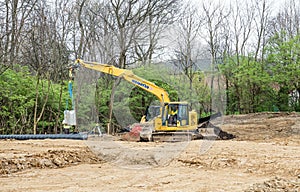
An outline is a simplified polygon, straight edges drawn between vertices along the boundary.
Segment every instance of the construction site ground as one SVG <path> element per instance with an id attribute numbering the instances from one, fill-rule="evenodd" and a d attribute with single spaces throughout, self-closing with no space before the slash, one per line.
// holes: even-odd
<path id="1" fill-rule="evenodd" d="M 197 140 L 189 142 L 175 143 L 135 142 L 121 141 L 113 137 L 107 137 L 113 140 L 108 141 L 97 136 L 86 141 L 74 140 L 0 140 L 0 191 L 132 191 L 213 191 L 300 191 L 300 115 L 296 113 L 259 113 L 245 115 L 225 116 L 220 126 L 223 131 L 234 134 L 236 138 L 229 140 Z"/>

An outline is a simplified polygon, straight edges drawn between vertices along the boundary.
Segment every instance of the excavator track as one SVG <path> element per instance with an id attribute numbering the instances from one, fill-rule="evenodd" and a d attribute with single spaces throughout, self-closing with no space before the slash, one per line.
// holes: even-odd
<path id="1" fill-rule="evenodd" d="M 195 140 L 203 139 L 208 140 L 227 140 L 235 138 L 236 137 L 232 134 L 228 133 L 224 131 L 220 128 L 216 126 L 215 126 L 208 121 L 208 122 L 203 123 L 198 125 L 197 129 L 192 131 L 187 131 L 165 132 L 152 132 L 149 128 L 149 126 L 145 127 L 143 127 L 141 132 L 140 133 L 140 141 L 144 141 L 163 142 L 181 142 Z"/>
<path id="2" fill-rule="evenodd" d="M 195 140 L 203 139 L 206 140 L 227 140 L 235 138 L 236 137 L 232 134 L 228 133 L 224 131 L 220 128 L 209 123 L 206 123 L 210 125 L 210 126 L 205 128 L 203 124 L 199 125 L 198 129 L 194 131 L 190 131 L 164 132 L 156 132 L 152 133 L 152 136 L 150 141 L 159 142 L 181 142 Z"/>
<path id="3" fill-rule="evenodd" d="M 158 132 L 152 133 L 152 141 L 157 142 L 180 142 L 189 141 L 197 139 L 201 139 L 204 137 L 200 134 L 198 134 L 194 132 L 185 132 L 182 131 L 178 132 Z"/>

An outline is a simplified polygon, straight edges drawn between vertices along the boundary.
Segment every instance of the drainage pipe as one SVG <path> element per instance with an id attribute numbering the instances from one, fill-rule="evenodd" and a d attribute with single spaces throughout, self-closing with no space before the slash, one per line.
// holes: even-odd
<path id="1" fill-rule="evenodd" d="M 0 139 L 12 139 L 21 140 L 38 139 L 65 139 L 82 140 L 87 140 L 87 134 L 35 134 L 37 135 L 29 134 L 23 134 L 21 135 L 0 135 Z"/>

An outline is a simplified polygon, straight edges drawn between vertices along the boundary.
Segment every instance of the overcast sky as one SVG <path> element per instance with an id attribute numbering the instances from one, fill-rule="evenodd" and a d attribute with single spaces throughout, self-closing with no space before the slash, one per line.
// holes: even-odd
<path id="1" fill-rule="evenodd" d="M 224 6 L 229 6 L 231 4 L 235 4 L 237 2 L 238 4 L 242 4 L 248 2 L 250 2 L 250 0 L 187 0 L 185 1 L 190 1 L 196 6 L 201 6 L 201 3 L 206 1 L 207 2 L 214 2 L 216 4 L 220 3 L 226 5 Z M 267 0 L 267 3 L 271 5 L 274 12 L 274 14 L 287 2 L 291 1 L 289 0 Z M 295 0 L 296 3 L 300 3 L 300 0 Z M 262 2 L 263 2 L 263 0 L 259 0 Z"/>

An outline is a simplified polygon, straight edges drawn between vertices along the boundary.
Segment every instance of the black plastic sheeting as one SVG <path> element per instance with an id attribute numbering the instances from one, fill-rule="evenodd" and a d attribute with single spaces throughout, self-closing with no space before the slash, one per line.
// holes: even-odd
<path id="1" fill-rule="evenodd" d="M 86 140 L 87 138 L 87 134 L 35 134 L 37 135 L 29 134 L 25 134 L 21 135 L 0 135 L 0 139 L 12 139 L 21 140 L 38 139 L 65 139 L 82 140 Z"/>

